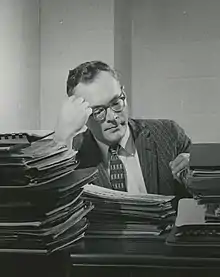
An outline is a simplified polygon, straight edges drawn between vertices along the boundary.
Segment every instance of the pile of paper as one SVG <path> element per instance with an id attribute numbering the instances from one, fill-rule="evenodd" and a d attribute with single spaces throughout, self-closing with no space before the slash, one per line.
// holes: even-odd
<path id="1" fill-rule="evenodd" d="M 126 192 L 122 192 L 92 185 L 87 185 L 84 187 L 83 200 L 90 201 L 93 203 L 94 207 L 93 211 L 89 213 L 88 217 L 89 219 L 90 225 L 86 233 L 88 236 L 127 237 L 143 237 L 151 235 L 160 235 L 174 220 L 175 212 L 172 205 L 173 196 L 166 196 L 150 194 L 136 195 L 131 195 Z"/>
<path id="2" fill-rule="evenodd" d="M 16 152 L 14 147 L 0 151 L 0 174 L 1 178 L 0 183 L 0 251 L 34 252 L 49 253 L 66 247 L 83 237 L 88 224 L 86 216 L 93 207 L 91 203 L 82 199 L 83 186 L 91 181 L 95 178 L 96 170 L 92 169 L 81 170 L 77 169 L 78 164 L 75 158 L 76 152 L 72 150 L 68 150 L 66 146 L 60 146 L 48 139 L 33 142 L 30 146 L 23 148 L 19 147 Z"/>

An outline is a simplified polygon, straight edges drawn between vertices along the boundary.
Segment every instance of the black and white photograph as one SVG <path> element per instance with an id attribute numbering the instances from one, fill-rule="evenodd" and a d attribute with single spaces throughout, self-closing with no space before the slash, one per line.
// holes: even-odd
<path id="1" fill-rule="evenodd" d="M 0 277 L 84 277 L 201 276 L 209 276 L 220 272 L 220 75 L 220 1 L 216 0 L 0 0 L 0 212 Z"/>

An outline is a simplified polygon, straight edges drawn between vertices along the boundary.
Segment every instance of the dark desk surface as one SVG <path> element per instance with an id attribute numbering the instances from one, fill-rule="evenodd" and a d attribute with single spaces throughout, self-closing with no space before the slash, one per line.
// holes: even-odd
<path id="1" fill-rule="evenodd" d="M 4 253 L 0 252 L 0 276 L 3 277 L 50 277 L 50 276 L 55 277 L 63 277 L 68 276 L 68 269 L 70 266 L 69 254 L 65 253 L 58 253 L 51 255 L 47 255 L 24 253 L 12 253 L 8 252 Z"/>
<path id="2" fill-rule="evenodd" d="M 115 276 L 125 277 L 140 276 L 160 276 L 169 274 L 169 277 L 174 276 L 197 276 L 210 276 L 210 274 L 219 274 L 220 270 L 220 249 L 216 247 L 215 249 L 186 248 L 182 249 L 165 245 L 165 237 L 161 237 L 156 239 L 151 238 L 141 239 L 101 239 L 85 238 L 69 249 L 68 252 L 59 252 L 54 255 L 49 256 L 33 255 L 26 254 L 22 255 L 6 253 L 0 254 L 0 272 L 6 274 L 2 276 L 24 276 L 43 277 L 49 276 L 58 277 L 71 276 L 78 276 L 82 277 L 87 276 Z"/>
<path id="3" fill-rule="evenodd" d="M 220 248 L 212 249 L 191 248 L 186 247 L 183 249 L 169 246 L 165 244 L 165 236 L 158 239 L 93 239 L 87 238 L 79 243 L 71 249 L 71 260 L 73 265 L 78 266 L 93 266 L 126 267 L 164 268 L 188 269 L 216 269 L 220 270 Z"/>

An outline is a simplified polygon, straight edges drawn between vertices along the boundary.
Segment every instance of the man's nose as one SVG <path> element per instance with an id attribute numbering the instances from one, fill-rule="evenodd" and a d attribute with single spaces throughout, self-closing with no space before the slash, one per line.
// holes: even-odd
<path id="1" fill-rule="evenodd" d="M 115 112 L 109 107 L 107 110 L 106 117 L 106 121 L 115 121 L 116 120 L 118 116 L 116 112 Z"/>

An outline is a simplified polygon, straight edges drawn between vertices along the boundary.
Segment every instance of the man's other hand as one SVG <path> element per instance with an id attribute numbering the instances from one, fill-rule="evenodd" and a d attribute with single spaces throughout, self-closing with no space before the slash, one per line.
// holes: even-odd
<path id="1" fill-rule="evenodd" d="M 178 179 L 176 180 L 180 181 L 180 173 L 184 170 L 188 169 L 189 167 L 189 162 L 190 154 L 188 153 L 181 153 L 172 161 L 169 164 L 172 171 L 172 173 L 175 179 Z"/>

